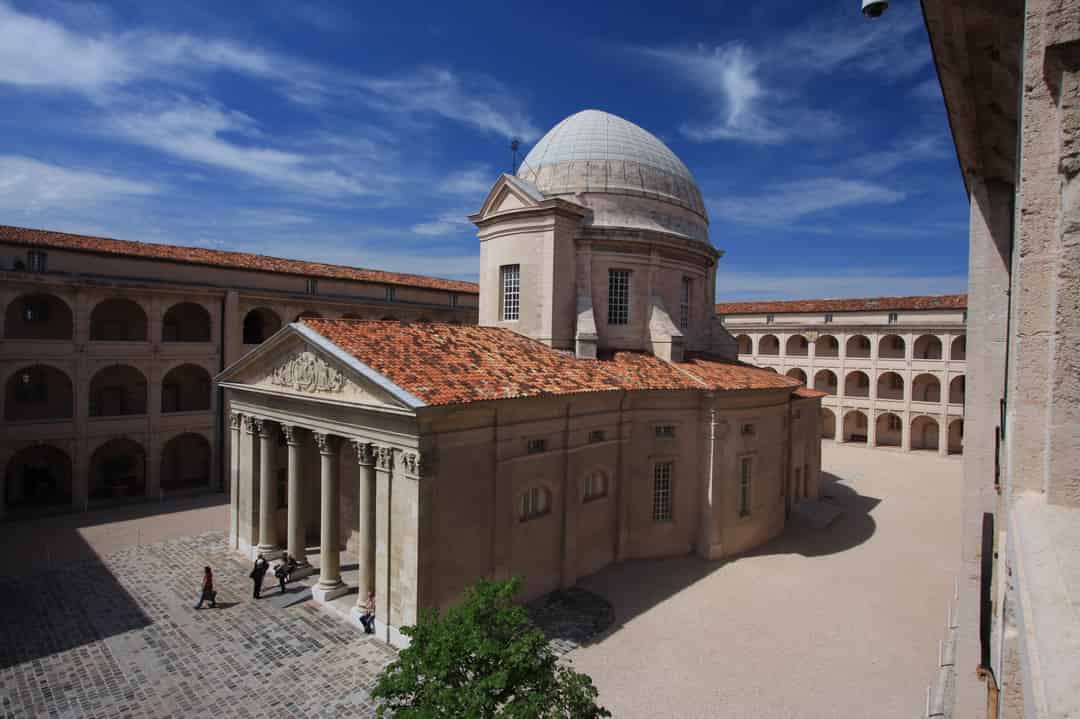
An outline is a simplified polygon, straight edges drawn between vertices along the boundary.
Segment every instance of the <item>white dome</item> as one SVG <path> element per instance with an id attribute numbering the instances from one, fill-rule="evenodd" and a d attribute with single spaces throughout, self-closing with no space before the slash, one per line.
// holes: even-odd
<path id="1" fill-rule="evenodd" d="M 610 113 L 591 109 L 576 113 L 559 122 L 534 145 L 520 166 L 517 176 L 534 184 L 546 195 L 576 194 L 584 192 L 635 195 L 675 204 L 708 219 L 699 189 L 687 167 L 664 143 L 647 131 L 631 122 Z"/>

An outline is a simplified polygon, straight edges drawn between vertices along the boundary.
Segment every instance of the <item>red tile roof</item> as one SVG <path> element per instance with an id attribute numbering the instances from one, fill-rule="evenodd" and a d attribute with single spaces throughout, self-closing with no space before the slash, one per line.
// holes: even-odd
<path id="1" fill-rule="evenodd" d="M 305 319 L 303 323 L 428 405 L 441 405 L 490 400 L 626 390 L 712 390 L 797 389 L 799 382 L 746 364 L 699 357 L 674 365 L 647 353 L 617 352 L 610 359 L 584 360 L 503 328 L 430 323 Z"/>
<path id="2" fill-rule="evenodd" d="M 418 275 L 399 273 L 237 252 L 113 239 L 10 226 L 0 225 L 0 241 L 24 245 L 89 252 L 239 269 L 291 274 L 311 277 L 358 281 L 477 294 L 480 288 L 475 283 Z"/>
<path id="3" fill-rule="evenodd" d="M 720 315 L 772 313 L 845 312 L 851 311 L 892 310 L 967 309 L 967 294 L 962 294 L 951 295 L 886 297 L 845 299 L 821 299 L 774 301 L 760 301 L 719 303 L 715 305 L 715 312 Z"/>
<path id="4" fill-rule="evenodd" d="M 809 399 L 825 397 L 828 393 L 818 390 L 805 387 L 800 387 L 793 392 L 796 397 Z"/>

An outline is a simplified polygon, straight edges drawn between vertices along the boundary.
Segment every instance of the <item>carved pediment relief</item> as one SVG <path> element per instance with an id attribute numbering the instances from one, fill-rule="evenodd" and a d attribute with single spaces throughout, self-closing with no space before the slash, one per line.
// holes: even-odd
<path id="1" fill-rule="evenodd" d="M 269 383 L 303 392 L 341 393 L 346 383 L 346 377 L 338 370 L 309 350 L 302 350 L 275 367 L 269 377 Z"/>

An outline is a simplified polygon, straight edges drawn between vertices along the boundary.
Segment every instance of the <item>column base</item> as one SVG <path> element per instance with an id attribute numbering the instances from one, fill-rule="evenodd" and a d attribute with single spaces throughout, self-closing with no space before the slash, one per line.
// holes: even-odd
<path id="1" fill-rule="evenodd" d="M 254 561 L 260 553 L 268 561 L 280 559 L 284 557 L 284 550 L 279 547 L 258 545 L 250 549 L 250 558 Z"/>
<path id="2" fill-rule="evenodd" d="M 317 584 L 312 587 L 312 596 L 315 601 L 324 604 L 348 593 L 349 587 L 340 581 L 338 585 L 327 587 Z"/>
<path id="3" fill-rule="evenodd" d="M 305 563 L 294 568 L 290 574 L 290 577 L 294 580 L 310 576 L 316 573 L 318 571 L 311 565 Z"/>

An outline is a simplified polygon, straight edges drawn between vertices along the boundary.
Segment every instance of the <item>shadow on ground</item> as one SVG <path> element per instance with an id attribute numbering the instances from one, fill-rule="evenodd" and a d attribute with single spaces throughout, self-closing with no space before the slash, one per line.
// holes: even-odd
<path id="1" fill-rule="evenodd" d="M 608 630 L 594 637 L 590 643 L 601 640 L 620 629 L 622 625 L 730 563 L 756 557 L 785 554 L 796 554 L 809 557 L 823 556 L 849 550 L 869 540 L 876 531 L 876 523 L 870 513 L 880 503 L 881 499 L 862 495 L 835 475 L 822 471 L 823 501 L 833 504 L 842 510 L 842 514 L 828 527 L 816 529 L 803 525 L 793 516 L 781 535 L 751 551 L 722 560 L 707 561 L 693 555 L 671 558 L 640 560 L 631 560 L 607 567 L 596 574 L 581 580 L 578 585 L 609 600 L 614 609 L 615 620 Z"/>

